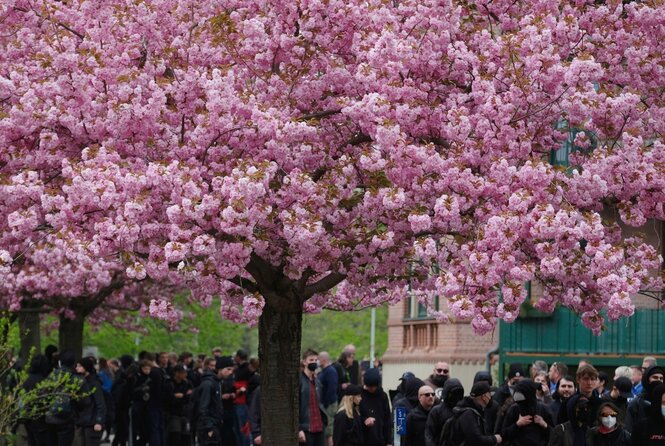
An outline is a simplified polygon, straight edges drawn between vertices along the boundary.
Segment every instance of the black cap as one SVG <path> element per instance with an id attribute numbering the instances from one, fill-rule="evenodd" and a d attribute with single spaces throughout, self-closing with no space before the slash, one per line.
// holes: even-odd
<path id="1" fill-rule="evenodd" d="M 402 376 L 399 380 L 403 381 L 407 381 L 413 378 L 415 378 L 415 376 L 412 372 L 408 371 L 406 372 L 404 372 Z"/>
<path id="2" fill-rule="evenodd" d="M 521 364 L 517 363 L 514 363 L 510 365 L 510 366 L 508 374 L 508 378 L 511 379 L 517 377 L 523 377 L 525 376 L 524 371 Z"/>
<path id="3" fill-rule="evenodd" d="M 346 396 L 351 396 L 360 395 L 362 390 L 362 389 L 359 385 L 349 384 L 346 388 L 344 392 L 345 397 Z"/>
<path id="4" fill-rule="evenodd" d="M 174 373 L 181 372 L 186 372 L 187 370 L 185 368 L 182 364 L 178 364 L 174 366 L 173 371 Z"/>
<path id="5" fill-rule="evenodd" d="M 477 397 L 487 393 L 491 392 L 491 388 L 489 384 L 487 382 L 483 381 L 478 381 L 480 382 L 475 383 L 472 388 L 470 394 L 470 396 L 475 397 Z"/>
<path id="6" fill-rule="evenodd" d="M 625 398 L 632 398 L 633 394 L 632 393 L 632 383 L 630 379 L 626 377 L 619 377 L 615 380 L 614 385 L 619 391 L 621 396 Z"/>
<path id="7" fill-rule="evenodd" d="M 222 356 L 216 359 L 216 368 L 217 370 L 229 367 L 233 367 L 234 366 L 234 362 L 232 358 L 228 356 Z"/>
<path id="8" fill-rule="evenodd" d="M 381 378 L 380 371 L 376 368 L 371 368 L 366 371 L 363 378 L 364 384 L 371 387 L 374 386 L 380 386 L 381 382 Z"/>

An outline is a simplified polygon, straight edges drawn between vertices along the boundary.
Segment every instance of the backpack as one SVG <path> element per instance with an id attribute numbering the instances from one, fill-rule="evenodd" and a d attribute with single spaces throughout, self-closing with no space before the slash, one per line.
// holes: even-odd
<path id="1" fill-rule="evenodd" d="M 467 407 L 459 410 L 454 411 L 454 415 L 446 420 L 440 434 L 439 439 L 438 446 L 464 446 L 465 442 L 464 440 L 459 444 L 453 444 L 453 435 L 457 421 L 463 413 L 469 410 L 476 412 L 477 415 L 480 415 L 474 409 Z"/>
<path id="2" fill-rule="evenodd" d="M 58 388 L 48 409 L 45 416 L 45 421 L 47 424 L 58 425 L 70 423 L 74 421 L 75 414 L 74 407 L 74 403 L 71 397 L 70 392 L 66 387 L 66 383 Z M 69 383 L 73 382 L 74 378 L 69 371 L 57 370 L 53 374 L 56 379 L 60 379 L 61 374 L 69 374 L 67 381 Z"/>

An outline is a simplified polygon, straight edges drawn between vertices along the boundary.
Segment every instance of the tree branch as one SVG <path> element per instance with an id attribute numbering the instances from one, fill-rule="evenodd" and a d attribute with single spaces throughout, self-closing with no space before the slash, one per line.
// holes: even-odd
<path id="1" fill-rule="evenodd" d="M 248 279 L 243 279 L 240 275 L 227 280 L 241 288 L 250 293 L 258 293 L 259 289 L 255 283 Z"/>
<path id="2" fill-rule="evenodd" d="M 337 114 L 341 113 L 341 108 L 339 109 L 332 109 L 316 112 L 311 113 L 303 115 L 297 118 L 298 121 L 305 121 L 313 119 L 319 119 Z"/>
<path id="3" fill-rule="evenodd" d="M 303 302 L 310 298 L 315 294 L 327 291 L 333 288 L 344 280 L 348 277 L 344 274 L 333 272 L 316 282 L 310 285 L 305 287 L 303 294 Z"/>

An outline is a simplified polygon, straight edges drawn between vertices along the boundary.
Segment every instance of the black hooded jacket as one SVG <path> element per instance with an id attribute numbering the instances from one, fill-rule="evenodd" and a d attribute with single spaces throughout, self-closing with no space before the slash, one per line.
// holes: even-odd
<path id="1" fill-rule="evenodd" d="M 543 446 L 547 445 L 553 424 L 551 415 L 542 403 L 537 400 L 536 391 L 539 386 L 530 379 L 526 379 L 519 382 L 514 385 L 514 390 L 515 394 L 520 393 L 524 395 L 526 399 L 522 401 L 515 402 L 508 410 L 503 420 L 503 425 L 501 431 L 501 435 L 503 439 L 508 441 L 514 446 Z M 540 416 L 547 423 L 547 427 L 543 427 L 534 421 L 524 426 L 518 426 L 517 422 L 520 416 L 532 416 L 530 417 Z"/>
<path id="2" fill-rule="evenodd" d="M 441 396 L 442 400 L 440 403 L 433 407 L 429 414 L 426 425 L 425 432 L 425 440 L 426 446 L 438 446 L 442 428 L 447 420 L 453 416 L 453 409 L 458 402 L 463 398 L 464 393 L 464 389 L 459 379 L 453 378 L 449 378 L 444 385 Z"/>
<path id="3" fill-rule="evenodd" d="M 568 421 L 558 425 L 552 430 L 549 445 L 572 445 L 577 443 L 575 441 L 584 443 L 589 428 L 595 421 L 595 413 L 593 412 L 592 405 L 589 399 L 579 394 L 575 394 L 567 401 L 566 410 L 568 417 Z M 575 409 L 581 399 L 587 400 L 584 406 L 588 409 L 585 413 L 585 418 L 578 418 L 578 414 Z"/>
<path id="4" fill-rule="evenodd" d="M 632 433 L 633 445 L 646 446 L 661 446 L 665 445 L 665 418 L 662 414 L 661 409 L 661 404 L 662 398 L 665 393 L 665 384 L 660 383 L 656 386 L 652 386 L 650 392 L 647 396 L 650 402 L 654 402 L 647 409 L 645 418 L 639 421 L 636 425 Z"/>
<path id="5" fill-rule="evenodd" d="M 464 443 L 465 446 L 491 446 L 497 443 L 496 437 L 485 427 L 484 412 L 483 408 L 478 405 L 472 397 L 465 397 L 453 410 L 457 418 L 452 430 L 452 444 L 458 445 Z"/>
<path id="6" fill-rule="evenodd" d="M 372 417 L 376 420 L 373 426 L 364 426 L 364 446 L 384 446 L 392 443 L 392 421 L 390 407 L 388 397 L 380 386 L 373 394 L 365 389 L 362 390 L 362 399 L 359 406 L 360 413 L 363 420 Z"/>
<path id="7" fill-rule="evenodd" d="M 393 406 L 393 410 L 399 407 L 406 409 L 406 415 L 407 415 L 418 406 L 418 390 L 424 385 L 425 385 L 423 381 L 418 378 L 413 378 L 409 379 L 404 387 L 405 389 L 405 395 L 400 398 L 395 400 Z M 405 439 L 405 436 L 401 436 L 402 443 Z"/>
<path id="8" fill-rule="evenodd" d="M 624 426 L 628 431 L 633 432 L 636 425 L 643 420 L 648 418 L 649 407 L 651 406 L 651 401 L 650 396 L 653 392 L 653 390 L 661 383 L 657 382 L 649 383 L 649 378 L 655 373 L 659 373 L 665 375 L 665 368 L 658 366 L 652 366 L 643 374 L 642 379 L 643 390 L 641 394 L 631 400 L 628 404 Z"/>

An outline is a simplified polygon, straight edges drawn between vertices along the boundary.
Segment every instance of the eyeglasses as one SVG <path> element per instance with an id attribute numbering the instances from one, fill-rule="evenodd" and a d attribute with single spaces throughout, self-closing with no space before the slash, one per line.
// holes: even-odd
<path id="1" fill-rule="evenodd" d="M 446 374 L 450 371 L 447 369 L 441 369 L 437 368 L 436 371 L 437 373 L 442 374 L 440 373 Z"/>
<path id="2" fill-rule="evenodd" d="M 435 395 L 434 393 L 422 393 L 424 394 L 420 394 L 419 396 L 432 397 L 436 396 Z"/>

